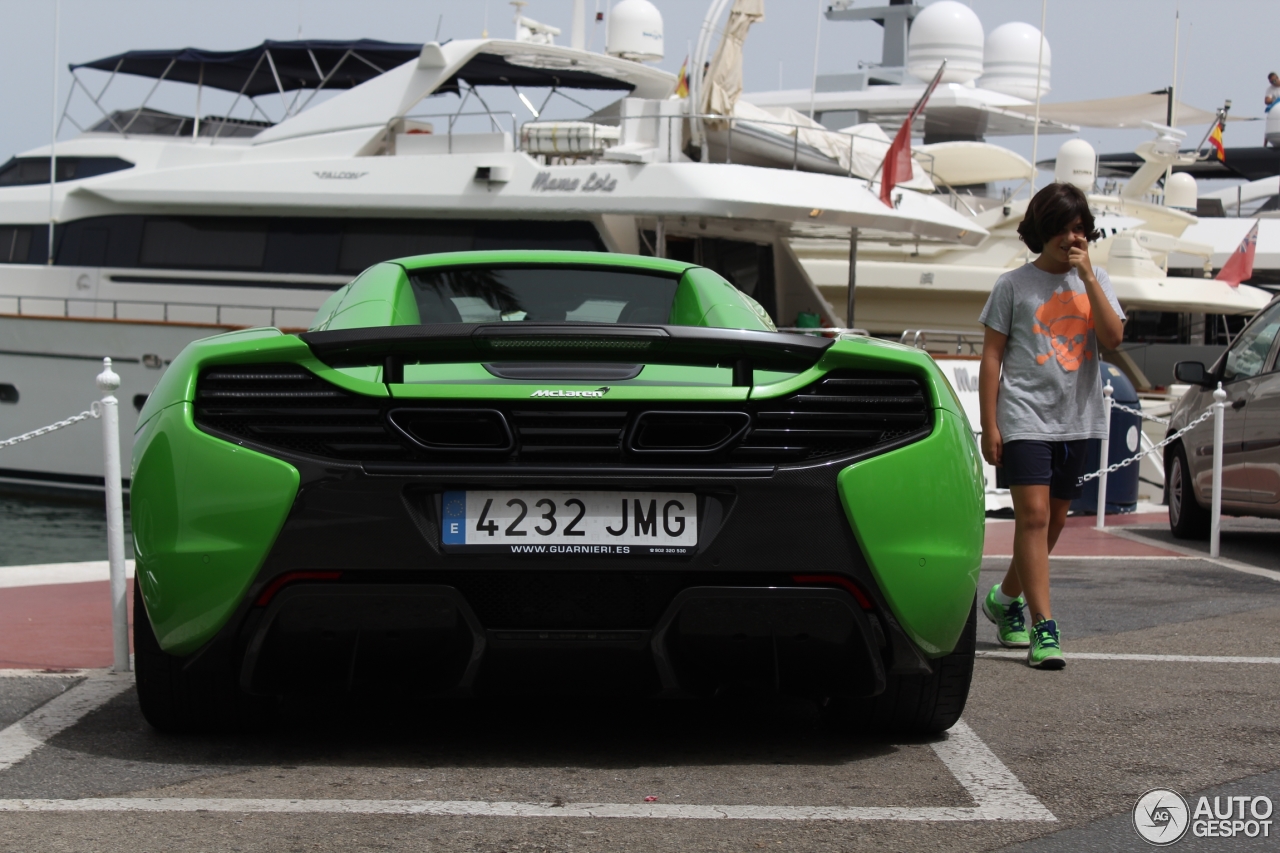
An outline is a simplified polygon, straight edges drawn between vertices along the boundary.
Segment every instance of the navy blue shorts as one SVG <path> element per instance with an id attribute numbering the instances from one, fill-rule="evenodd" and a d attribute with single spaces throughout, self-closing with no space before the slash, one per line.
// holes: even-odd
<path id="1" fill-rule="evenodd" d="M 1049 485 L 1051 497 L 1062 500 L 1073 500 L 1080 497 L 1084 486 L 1078 484 L 1079 477 L 1085 473 L 1087 439 L 1071 441 L 1015 440 L 1004 444 L 1002 454 L 1002 480 L 1009 485 Z"/>

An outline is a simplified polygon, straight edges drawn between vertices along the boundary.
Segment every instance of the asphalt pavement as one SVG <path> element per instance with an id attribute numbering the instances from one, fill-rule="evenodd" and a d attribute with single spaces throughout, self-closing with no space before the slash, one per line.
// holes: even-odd
<path id="1" fill-rule="evenodd" d="M 1199 796 L 1267 796 L 1280 803 L 1280 579 L 1188 555 L 1174 558 L 1060 559 L 1053 564 L 1053 602 L 1069 663 L 1061 673 L 1034 671 L 995 643 L 993 628 L 982 621 L 974 685 L 962 723 L 942 738 L 910 740 L 866 736 L 806 702 L 759 699 L 584 704 L 541 700 L 459 701 L 393 706 L 365 700 L 360 707 L 314 704 L 292 708 L 288 724 L 253 733 L 194 737 L 160 736 L 142 720 L 130 683 L 96 673 L 0 673 L 0 766 L 0 851 L 200 850 L 257 851 L 574 851 L 1147 850 L 1133 827 L 1132 808 L 1143 791 L 1166 786 L 1194 803 Z M 1218 851 L 1275 849 L 1276 841 L 1189 836 L 1177 848 Z M 1280 536 L 1264 530 L 1241 556 L 1280 553 Z M 984 590 L 999 578 L 1005 561 L 988 557 L 980 579 Z"/>

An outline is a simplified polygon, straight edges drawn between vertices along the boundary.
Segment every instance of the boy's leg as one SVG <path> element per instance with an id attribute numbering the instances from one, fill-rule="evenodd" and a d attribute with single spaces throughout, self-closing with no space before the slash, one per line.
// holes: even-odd
<path id="1" fill-rule="evenodd" d="M 1011 485 L 1015 517 L 1014 553 L 1011 568 L 1022 593 L 1025 597 L 1033 623 L 1051 618 L 1048 561 L 1051 512 L 1048 484 L 1042 485 Z M 1008 588 L 1002 585 L 1002 591 L 1009 595 Z"/>
<path id="2" fill-rule="evenodd" d="M 1061 499 L 1050 496 L 1050 516 L 1048 532 L 1048 550 L 1052 553 L 1067 519 L 1073 499 Z"/>

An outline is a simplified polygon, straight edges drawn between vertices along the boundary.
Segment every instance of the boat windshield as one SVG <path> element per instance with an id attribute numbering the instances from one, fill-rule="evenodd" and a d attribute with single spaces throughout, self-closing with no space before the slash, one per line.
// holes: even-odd
<path id="1" fill-rule="evenodd" d="M 422 325 L 511 321 L 667 324 L 674 302 L 678 279 L 670 275 L 609 268 L 573 268 L 538 266 L 466 267 L 419 271 L 410 275 Z"/>

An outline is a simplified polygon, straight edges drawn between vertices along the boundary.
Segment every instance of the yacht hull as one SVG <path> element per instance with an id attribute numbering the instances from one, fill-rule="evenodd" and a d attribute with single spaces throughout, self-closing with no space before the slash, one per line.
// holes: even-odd
<path id="1" fill-rule="evenodd" d="M 111 357 L 113 370 L 122 378 L 118 391 L 122 451 L 126 459 L 131 450 L 138 412 L 163 373 L 163 369 L 189 342 L 228 330 L 226 326 L 110 320 L 102 319 L 0 315 L 0 385 L 13 387 L 16 401 L 0 403 L 0 441 L 65 419 L 86 410 L 103 395 L 93 384 L 105 357 Z M 0 448 L 0 485 L 100 492 L 104 486 L 102 433 L 97 421 L 85 421 L 18 444 Z"/>

